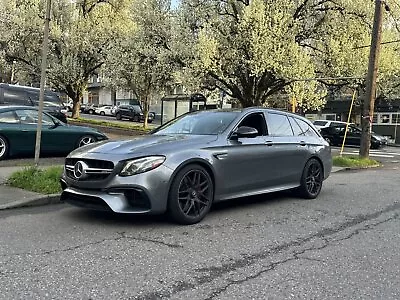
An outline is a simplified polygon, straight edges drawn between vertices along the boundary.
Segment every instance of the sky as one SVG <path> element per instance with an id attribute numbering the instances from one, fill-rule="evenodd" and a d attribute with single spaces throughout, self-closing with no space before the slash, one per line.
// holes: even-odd
<path id="1" fill-rule="evenodd" d="M 176 8 L 178 5 L 180 0 L 171 0 L 171 6 L 172 8 Z"/>

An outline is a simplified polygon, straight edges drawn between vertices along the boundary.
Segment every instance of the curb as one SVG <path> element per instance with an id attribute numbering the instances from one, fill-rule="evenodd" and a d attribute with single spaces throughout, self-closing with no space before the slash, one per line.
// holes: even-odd
<path id="1" fill-rule="evenodd" d="M 40 206 L 52 204 L 57 204 L 62 203 L 60 200 L 60 194 L 50 194 L 52 195 L 38 196 L 37 198 L 26 200 L 22 200 L 11 202 L 6 204 L 0 205 L 0 210 L 12 209 L 17 208 L 36 206 Z"/>

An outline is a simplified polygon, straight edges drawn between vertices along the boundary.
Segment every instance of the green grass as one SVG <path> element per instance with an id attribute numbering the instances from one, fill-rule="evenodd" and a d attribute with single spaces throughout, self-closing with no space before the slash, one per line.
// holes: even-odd
<path id="1" fill-rule="evenodd" d="M 59 181 L 63 168 L 62 166 L 56 166 L 43 169 L 31 166 L 24 169 L 20 171 L 15 172 L 8 178 L 7 183 L 11 186 L 20 188 L 39 193 L 44 194 L 55 194 L 61 192 L 61 187 Z"/>
<path id="2" fill-rule="evenodd" d="M 143 132 L 147 132 L 156 127 L 150 123 L 146 129 L 141 125 L 134 124 L 122 121 L 118 122 L 119 121 L 113 122 L 100 120 L 96 120 L 83 118 L 74 119 L 72 118 L 68 118 L 68 120 L 72 122 L 88 124 L 97 125 L 101 126 L 118 128 L 125 129 L 131 129 Z"/>
<path id="3" fill-rule="evenodd" d="M 381 164 L 375 160 L 365 158 L 361 158 L 357 156 L 334 156 L 333 159 L 333 165 L 338 167 L 363 168 L 378 166 Z"/>

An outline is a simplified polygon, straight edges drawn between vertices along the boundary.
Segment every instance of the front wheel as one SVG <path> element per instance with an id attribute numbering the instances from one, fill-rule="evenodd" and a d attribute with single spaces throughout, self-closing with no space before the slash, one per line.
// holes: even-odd
<path id="1" fill-rule="evenodd" d="M 105 112 L 103 111 L 101 111 L 100 114 L 101 116 L 105 116 Z"/>
<path id="2" fill-rule="evenodd" d="M 195 164 L 184 167 L 178 172 L 173 180 L 168 199 L 168 211 L 173 220 L 182 224 L 193 224 L 202 220 L 210 210 L 214 196 L 214 189 L 213 182 L 209 174 L 202 166 Z"/>
<path id="3" fill-rule="evenodd" d="M 303 170 L 301 180 L 301 184 L 298 190 L 301 196 L 307 199 L 315 199 L 319 194 L 321 190 L 324 176 L 323 175 L 323 169 L 321 163 L 316 159 L 312 157 L 306 164 Z"/>
<path id="4" fill-rule="evenodd" d="M 121 114 L 119 113 L 116 114 L 116 119 L 119 120 L 123 119 L 122 118 Z"/>
<path id="5" fill-rule="evenodd" d="M 96 140 L 93 136 L 89 135 L 84 135 L 86 136 L 83 136 L 78 140 L 77 145 L 78 148 L 83 146 L 88 145 L 94 142 L 96 142 Z"/>
<path id="6" fill-rule="evenodd" d="M 9 146 L 7 140 L 2 136 L 0 136 L 0 160 L 2 160 L 6 158 L 8 154 L 9 148 Z"/>

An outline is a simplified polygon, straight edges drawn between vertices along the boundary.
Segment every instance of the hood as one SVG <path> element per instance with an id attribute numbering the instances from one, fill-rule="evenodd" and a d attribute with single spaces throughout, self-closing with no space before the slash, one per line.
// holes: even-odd
<path id="1" fill-rule="evenodd" d="M 382 141 L 386 141 L 387 139 L 387 138 L 374 132 L 373 133 L 372 131 L 371 136 L 377 140 Z"/>
<path id="2" fill-rule="evenodd" d="M 200 144 L 204 145 L 208 143 L 216 140 L 218 136 L 214 135 L 146 135 L 133 138 L 128 140 L 106 141 L 89 145 L 74 151 L 74 155 L 80 152 L 85 153 L 95 153 L 119 155 L 124 155 L 128 154 L 139 155 L 143 153 L 146 155 L 155 153 L 162 154 L 169 151 L 176 151 L 177 149 L 192 148 L 196 145 Z"/>

